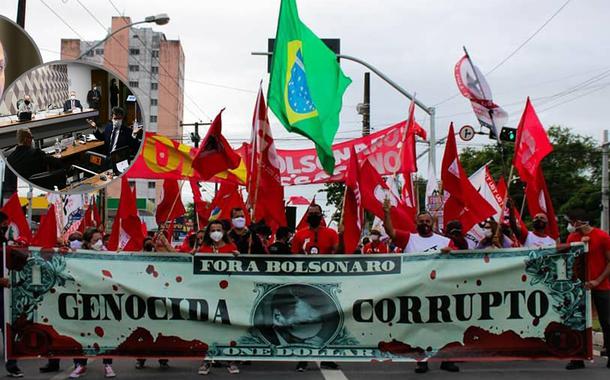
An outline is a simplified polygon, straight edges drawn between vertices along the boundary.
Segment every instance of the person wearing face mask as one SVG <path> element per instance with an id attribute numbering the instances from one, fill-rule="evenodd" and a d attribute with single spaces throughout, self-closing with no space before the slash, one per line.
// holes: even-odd
<path id="1" fill-rule="evenodd" d="M 381 232 L 377 229 L 372 229 L 370 233 L 370 241 L 364 244 L 362 251 L 363 254 L 379 254 L 390 253 L 389 248 L 386 244 L 381 241 Z"/>
<path id="2" fill-rule="evenodd" d="M 231 228 L 228 234 L 230 239 L 232 240 L 237 247 L 239 252 L 243 254 L 251 253 L 256 254 L 264 254 L 266 251 L 259 237 L 250 230 L 246 225 L 245 211 L 241 208 L 233 208 L 230 213 L 231 217 Z"/>
<path id="3" fill-rule="evenodd" d="M 591 226 L 589 222 L 589 216 L 585 210 L 580 209 L 576 209 L 568 212 L 569 223 L 567 227 L 569 234 L 566 241 L 567 245 L 574 242 L 585 242 L 588 248 L 587 255 L 587 280 L 585 284 L 586 288 L 591 290 L 591 296 L 598 314 L 599 323 L 603 333 L 604 346 L 607 347 L 610 341 L 610 235 L 601 229 Z M 585 367 L 584 361 L 580 360 L 570 361 L 566 368 L 569 370 L 581 369 Z M 607 363 L 607 368 L 610 368 L 610 358 Z"/>
<path id="4" fill-rule="evenodd" d="M 213 221 L 208 224 L 205 230 L 203 237 L 203 244 L 199 247 L 198 252 L 203 253 L 224 253 L 239 254 L 238 248 L 232 243 L 221 222 L 219 221 Z"/>
<path id="5" fill-rule="evenodd" d="M 69 99 L 64 102 L 63 111 L 66 112 L 71 112 L 77 109 L 80 110 L 83 108 L 80 101 L 76 97 L 76 93 L 73 89 L 69 94 Z"/>
<path id="6" fill-rule="evenodd" d="M 307 222 L 308 226 L 297 231 L 292 241 L 292 245 L 291 249 L 293 254 L 332 254 L 337 253 L 339 242 L 339 238 L 337 232 L 330 228 L 321 225 L 322 217 L 322 208 L 317 204 L 311 204 L 307 211 Z"/>
<path id="7" fill-rule="evenodd" d="M 82 249 L 87 249 L 99 251 L 107 251 L 103 243 L 103 235 L 98 231 L 96 227 L 90 227 L 85 230 L 83 235 L 82 244 Z"/>
<path id="8" fill-rule="evenodd" d="M 513 228 L 513 229 L 524 247 L 531 248 L 537 248 L 553 246 L 557 245 L 557 241 L 551 237 L 546 232 L 546 228 L 548 224 L 548 217 L 543 213 L 539 213 L 534 216 L 532 223 L 533 231 L 529 231 L 525 228 L 524 232 L 517 228 Z M 512 225 L 512 218 L 511 223 Z"/>
<path id="9" fill-rule="evenodd" d="M 279 227 L 276 232 L 275 237 L 275 242 L 269 246 L 268 250 L 270 254 L 291 254 L 291 246 L 290 242 L 292 235 L 290 228 L 286 227 Z"/>
<path id="10" fill-rule="evenodd" d="M 23 99 L 18 102 L 18 107 L 17 114 L 19 121 L 28 121 L 34 118 L 36 112 L 36 108 L 35 104 L 31 99 L 30 95 L 25 94 Z"/>
<path id="11" fill-rule="evenodd" d="M 77 231 L 69 235 L 68 240 L 68 244 L 70 248 L 70 249 L 75 250 L 80 249 L 82 246 L 83 235 L 81 232 Z"/>
<path id="12" fill-rule="evenodd" d="M 131 152 L 135 155 L 139 147 L 139 143 L 137 136 L 141 129 L 133 130 L 124 123 L 125 111 L 119 107 L 114 107 L 112 110 L 112 120 L 105 126 L 103 130 L 100 130 L 95 122 L 88 119 L 87 121 L 94 130 L 93 135 L 99 140 L 104 141 L 107 157 L 110 157 L 112 152 L 113 152 L 124 147 L 129 147 Z"/>
<path id="13" fill-rule="evenodd" d="M 445 229 L 447 238 L 450 238 L 453 244 L 457 250 L 465 250 L 469 249 L 469 245 L 467 240 L 463 233 L 462 229 L 462 225 L 460 221 L 456 220 L 452 220 L 447 223 Z"/>
<path id="14" fill-rule="evenodd" d="M 99 84 L 95 84 L 92 88 L 92 89 L 88 91 L 87 96 L 87 101 L 89 108 L 97 110 L 99 110 L 100 106 L 101 95 L 100 88 Z"/>

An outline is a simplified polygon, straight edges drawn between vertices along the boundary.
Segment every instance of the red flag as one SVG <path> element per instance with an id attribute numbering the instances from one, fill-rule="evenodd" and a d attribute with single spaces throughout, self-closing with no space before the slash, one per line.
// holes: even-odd
<path id="1" fill-rule="evenodd" d="M 359 243 L 364 219 L 364 214 L 362 209 L 360 188 L 359 185 L 360 181 L 359 174 L 359 164 L 355 150 L 352 146 L 350 154 L 350 160 L 345 179 L 345 188 L 342 219 L 344 228 L 343 238 L 345 249 L 345 253 L 353 253 L 356 249 Z"/>
<path id="2" fill-rule="evenodd" d="M 401 162 L 402 172 L 405 178 L 413 173 L 418 171 L 417 170 L 416 141 L 415 140 L 415 122 L 414 118 L 415 102 L 412 100 L 409 107 L 409 118 L 403 136 L 404 136 L 401 149 Z"/>
<path id="3" fill-rule="evenodd" d="M 178 184 L 177 180 L 165 179 L 163 183 L 163 198 L 157 207 L 155 217 L 158 225 L 164 224 L 167 221 L 171 221 L 187 213 L 181 200 L 180 187 Z"/>
<path id="4" fill-rule="evenodd" d="M 202 180 L 205 181 L 211 178 L 215 175 L 230 169 L 234 169 L 239 166 L 241 158 L 233 149 L 222 134 L 222 125 L 221 116 L 224 108 L 216 117 L 212 123 L 195 156 L 192 162 L 193 169 L 200 175 Z"/>
<path id="5" fill-rule="evenodd" d="M 97 227 L 101 226 L 102 222 L 97 207 L 95 200 L 94 201 L 93 197 L 86 211 L 84 216 L 81 220 L 78 230 L 82 233 L 89 227 Z"/>
<path id="6" fill-rule="evenodd" d="M 254 213 L 253 217 L 257 221 L 264 220 L 274 231 L 278 227 L 287 225 L 284 203 L 284 190 L 282 185 L 279 166 L 280 161 L 276 151 L 270 127 L 263 91 L 260 87 L 253 116 L 253 125 L 250 156 L 247 160 L 249 164 L 248 185 L 248 193 Z"/>
<path id="7" fill-rule="evenodd" d="M 114 221 L 112 227 L 110 238 L 108 242 L 107 248 L 112 251 L 122 250 L 123 251 L 142 251 L 144 236 L 142 229 L 141 222 L 137 212 L 136 199 L 134 194 L 130 187 L 126 177 L 124 175 L 121 179 L 121 193 L 118 210 Z"/>
<path id="8" fill-rule="evenodd" d="M 390 212 L 391 219 L 395 228 L 412 232 L 415 231 L 415 222 L 408 207 L 402 201 L 398 195 L 391 189 L 387 185 L 381 176 L 367 158 L 360 168 L 360 181 L 359 186 L 361 194 L 363 208 L 367 210 L 383 220 L 384 217 L 383 204 L 385 198 L 389 198 L 392 206 Z"/>
<path id="9" fill-rule="evenodd" d="M 298 230 L 309 227 L 308 226 L 307 219 L 308 216 L 308 212 L 306 211 L 299 222 L 296 227 L 296 230 Z M 323 217 L 320 225 L 326 227 L 327 225 L 325 218 Z M 316 204 L 315 199 L 315 195 L 312 200 L 309 204 L 308 208 L 313 205 Z"/>
<path id="10" fill-rule="evenodd" d="M 553 148 L 545 131 L 543 126 L 539 120 L 528 96 L 524 111 L 517 129 L 517 133 L 513 163 L 519 174 L 523 182 L 527 182 L 537 176 L 537 171 L 543 158 L 551 152 Z"/>
<path id="11" fill-rule="evenodd" d="M 211 211 L 209 218 L 209 220 L 219 220 L 224 219 L 231 220 L 231 210 L 234 208 L 241 208 L 245 211 L 247 210 L 240 191 L 237 185 L 229 183 L 222 183 L 219 188 L 219 190 L 210 205 Z M 245 212 L 246 224 L 250 224 L 250 217 L 248 212 Z"/>
<path id="12" fill-rule="evenodd" d="M 58 233 L 56 216 L 55 211 L 55 205 L 53 204 L 49 208 L 45 217 L 41 221 L 38 231 L 36 235 L 32 241 L 31 245 L 36 246 L 43 248 L 52 248 L 56 246 L 58 242 Z"/>
<path id="13" fill-rule="evenodd" d="M 14 193 L 5 204 L 2 210 L 8 217 L 9 223 L 9 229 L 7 233 L 7 239 L 15 241 L 19 239 L 29 243 L 32 239 L 32 236 L 30 228 L 24 213 L 17 193 Z"/>
<path id="14" fill-rule="evenodd" d="M 459 220 L 462 225 L 463 231 L 468 231 L 476 224 L 495 214 L 494 208 L 479 194 L 470 181 L 460 162 L 457 149 L 454 131 L 452 122 L 449 129 L 445 150 L 442 163 L 441 178 L 444 191 L 447 191 L 450 195 L 444 205 L 443 218 L 446 223 L 453 220 Z"/>
<path id="15" fill-rule="evenodd" d="M 193 199 L 195 210 L 197 216 L 198 228 L 203 228 L 207 225 L 211 210 L 210 203 L 203 200 L 201 192 L 197 181 L 193 179 L 189 180 L 193 195 Z"/>
<path id="16" fill-rule="evenodd" d="M 289 199 L 288 203 L 296 206 L 297 205 L 309 205 L 310 203 L 311 202 L 304 197 L 302 196 L 291 196 Z"/>
<path id="17" fill-rule="evenodd" d="M 526 189 L 526 197 L 529 212 L 532 217 L 539 213 L 544 213 L 547 217 L 548 221 L 546 229 L 546 233 L 556 240 L 559 236 L 559 230 L 556 217 L 550 196 L 543 173 L 541 168 L 539 167 L 534 178 L 527 182 Z"/>

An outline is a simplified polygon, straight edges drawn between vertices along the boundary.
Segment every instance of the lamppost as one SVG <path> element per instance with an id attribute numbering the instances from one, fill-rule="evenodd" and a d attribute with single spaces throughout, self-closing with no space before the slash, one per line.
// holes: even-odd
<path id="1" fill-rule="evenodd" d="M 98 42 L 92 46 L 79 56 L 77 59 L 81 59 L 94 49 L 102 44 L 114 35 L 123 30 L 139 24 L 148 23 L 154 23 L 158 25 L 163 25 L 167 24 L 170 20 L 169 16 L 164 13 L 156 15 L 147 17 L 142 21 L 135 22 L 125 25 L 109 34 L 102 40 Z"/>

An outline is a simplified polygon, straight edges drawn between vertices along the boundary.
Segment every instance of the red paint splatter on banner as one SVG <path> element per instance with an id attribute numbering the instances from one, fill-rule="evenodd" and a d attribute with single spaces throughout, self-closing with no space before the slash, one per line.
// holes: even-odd
<path id="1" fill-rule="evenodd" d="M 416 357 L 416 358 L 420 359 L 424 357 L 424 349 L 420 347 L 414 347 L 406 343 L 398 341 L 394 339 L 389 342 L 379 342 L 378 347 L 381 352 L 387 352 L 396 355 Z"/>
<path id="2" fill-rule="evenodd" d="M 528 281 L 527 280 L 527 275 L 523 274 L 521 277 L 521 281 L 524 282 Z"/>
<path id="3" fill-rule="evenodd" d="M 147 355 L 152 356 L 156 355 L 184 357 L 201 356 L 206 356 L 208 349 L 208 345 L 198 340 L 184 340 L 176 336 L 166 336 L 159 334 L 155 337 L 145 328 L 140 327 L 135 330 L 115 349 L 107 353 L 109 356 L 116 355 L 123 355 L 127 356 L 136 355 Z"/>
<path id="4" fill-rule="evenodd" d="M 51 288 L 50 291 L 50 293 L 54 294 L 55 292 L 56 294 L 56 289 L 55 288 Z"/>
<path id="5" fill-rule="evenodd" d="M 101 350 L 100 349 L 100 347 L 98 343 L 94 343 L 93 346 L 93 348 L 97 351 Z"/>
<path id="6" fill-rule="evenodd" d="M 236 346 L 237 344 L 238 343 L 234 341 L 230 341 L 229 345 L 232 347 Z"/>
<path id="7" fill-rule="evenodd" d="M 538 326 L 540 322 L 540 319 L 539 318 L 535 318 L 532 323 L 534 327 L 535 326 Z"/>
<path id="8" fill-rule="evenodd" d="M 489 263 L 490 261 L 490 259 L 489 255 L 485 254 L 487 255 L 484 255 L 483 259 L 485 263 Z"/>
<path id="9" fill-rule="evenodd" d="M 159 276 L 159 273 L 156 271 L 153 272 L 153 277 L 156 278 Z"/>
<path id="10" fill-rule="evenodd" d="M 165 287 L 169 287 L 169 283 L 167 281 L 164 285 Z"/>
<path id="11" fill-rule="evenodd" d="M 103 328 L 99 326 L 96 326 L 94 329 L 95 334 L 100 337 L 103 337 L 105 332 Z"/>
<path id="12" fill-rule="evenodd" d="M 228 286 L 228 281 L 226 280 L 221 280 L 219 283 L 219 287 L 222 289 L 226 289 Z"/>
<path id="13" fill-rule="evenodd" d="M 44 317 L 46 318 L 43 318 L 43 322 L 46 323 L 48 323 L 49 319 L 48 321 L 48 318 Z"/>
<path id="14" fill-rule="evenodd" d="M 482 284 L 482 282 L 479 278 L 476 282 L 477 287 L 478 286 L 481 286 Z"/>
<path id="15" fill-rule="evenodd" d="M 182 278 L 181 276 L 177 276 L 175 280 L 177 280 L 175 281 L 179 283 L 182 282 Z"/>
<path id="16" fill-rule="evenodd" d="M 154 265 L 148 265 L 146 269 L 146 273 L 148 274 L 152 274 L 155 270 Z"/>
<path id="17" fill-rule="evenodd" d="M 103 271 L 102 269 L 102 273 L 104 277 L 112 278 L 112 273 L 109 271 L 104 269 Z"/>
<path id="18" fill-rule="evenodd" d="M 114 285 L 112 286 L 113 290 L 114 291 L 118 291 L 119 289 L 120 288 L 116 285 Z"/>
<path id="19" fill-rule="evenodd" d="M 430 279 L 432 280 L 436 279 L 437 274 L 436 270 L 432 270 L 430 274 Z"/>
<path id="20" fill-rule="evenodd" d="M 12 325 L 6 324 L 7 336 L 12 337 L 12 341 L 7 344 L 7 348 L 12 356 L 45 356 L 62 354 L 68 356 L 83 356 L 83 348 L 81 344 L 72 337 L 61 335 L 50 325 L 29 322 L 25 317 L 21 317 Z M 14 339 L 17 334 L 20 339 Z"/>

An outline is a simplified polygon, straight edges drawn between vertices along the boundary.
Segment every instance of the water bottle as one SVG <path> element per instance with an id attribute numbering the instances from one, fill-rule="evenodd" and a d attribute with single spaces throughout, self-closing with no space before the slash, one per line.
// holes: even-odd
<path id="1" fill-rule="evenodd" d="M 55 154 L 59 156 L 61 154 L 61 150 L 62 151 L 60 142 L 58 138 L 56 138 L 55 141 L 55 146 L 54 144 L 55 150 Z"/>

